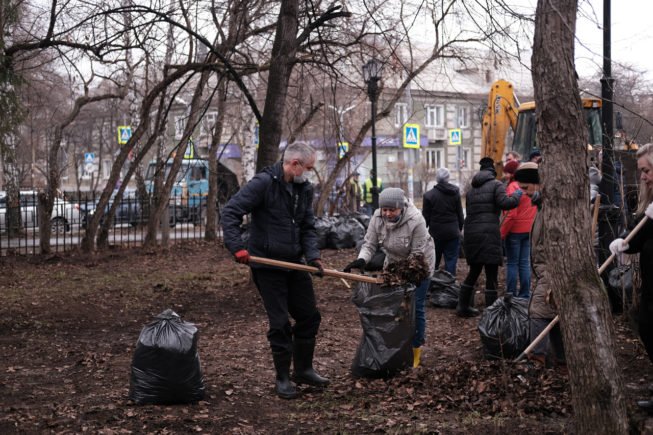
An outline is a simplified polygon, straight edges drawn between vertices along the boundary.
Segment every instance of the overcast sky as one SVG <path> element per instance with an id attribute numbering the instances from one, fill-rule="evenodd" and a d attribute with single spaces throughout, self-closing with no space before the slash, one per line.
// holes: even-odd
<path id="1" fill-rule="evenodd" d="M 653 57 L 651 53 L 653 46 L 653 0 L 612 0 L 611 4 L 612 24 L 612 63 L 629 64 L 639 70 L 646 70 L 648 79 L 653 81 Z M 580 75 L 590 75 L 598 69 L 602 68 L 603 44 L 603 0 L 579 0 L 580 8 L 577 25 L 576 64 Z"/>

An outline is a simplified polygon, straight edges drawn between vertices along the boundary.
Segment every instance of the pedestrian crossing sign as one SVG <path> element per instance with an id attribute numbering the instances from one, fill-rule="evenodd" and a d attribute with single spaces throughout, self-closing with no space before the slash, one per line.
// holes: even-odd
<path id="1" fill-rule="evenodd" d="M 457 146 L 462 145 L 462 133 L 461 129 L 450 129 L 449 132 L 449 145 L 453 146 Z"/>
<path id="2" fill-rule="evenodd" d="M 403 141 L 403 148 L 415 148 L 420 149 L 420 126 L 417 124 L 405 124 L 404 128 Z"/>
<path id="3" fill-rule="evenodd" d="M 337 142 L 338 159 L 342 159 L 346 154 L 349 150 L 349 143 L 347 142 Z"/>
<path id="4" fill-rule="evenodd" d="M 129 126 L 118 126 L 118 144 L 123 145 L 127 143 L 131 137 L 132 133 L 131 127 Z"/>

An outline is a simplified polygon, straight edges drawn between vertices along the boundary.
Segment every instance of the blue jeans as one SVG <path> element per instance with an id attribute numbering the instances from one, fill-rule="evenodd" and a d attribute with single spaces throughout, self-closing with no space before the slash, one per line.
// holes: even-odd
<path id="1" fill-rule="evenodd" d="M 450 273 L 455 277 L 456 275 L 456 269 L 459 252 L 460 238 L 454 238 L 456 239 L 444 240 L 434 240 L 435 244 L 436 258 L 435 268 L 438 269 L 440 264 L 440 260 L 443 254 L 444 256 L 445 266 L 445 270 Z"/>
<path id="2" fill-rule="evenodd" d="M 425 304 L 427 291 L 431 282 L 430 278 L 426 278 L 416 287 L 415 292 L 415 333 L 413 339 L 413 347 L 416 348 L 421 347 L 425 341 L 425 329 L 426 325 Z"/>
<path id="3" fill-rule="evenodd" d="M 507 292 L 512 293 L 515 297 L 526 298 L 530 298 L 530 282 L 531 278 L 530 261 L 530 233 L 509 233 L 506 239 L 506 255 L 507 259 L 506 280 Z M 517 292 L 517 284 L 518 276 L 520 289 Z"/>

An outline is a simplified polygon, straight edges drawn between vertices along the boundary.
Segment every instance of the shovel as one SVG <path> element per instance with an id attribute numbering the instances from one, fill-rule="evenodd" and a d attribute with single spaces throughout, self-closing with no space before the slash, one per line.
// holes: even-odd
<path id="1" fill-rule="evenodd" d="M 250 256 L 250 262 L 272 266 L 280 267 L 293 270 L 303 271 L 311 273 L 318 272 L 319 269 L 316 267 L 266 258 L 255 256 Z M 343 272 L 332 269 L 323 269 L 323 275 L 333 277 L 355 281 L 377 284 L 381 284 L 385 281 L 381 278 L 357 274 Z"/>
<path id="2" fill-rule="evenodd" d="M 559 315 L 557 315 L 547 326 L 531 343 L 513 362 L 517 362 L 529 354 L 532 350 L 549 332 L 559 321 Z M 641 220 L 625 239 L 627 244 L 634 236 L 645 224 L 649 220 L 645 215 Z M 603 273 L 614 259 L 616 254 L 611 254 L 601 266 L 598 270 L 599 276 Z"/>

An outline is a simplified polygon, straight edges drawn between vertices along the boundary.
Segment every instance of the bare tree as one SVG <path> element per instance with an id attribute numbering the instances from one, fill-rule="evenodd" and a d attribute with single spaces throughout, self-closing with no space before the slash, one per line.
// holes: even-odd
<path id="1" fill-rule="evenodd" d="M 538 142 L 545 156 L 555 156 L 544 161 L 542 168 L 544 207 L 544 253 L 555 300 L 559 308 L 562 327 L 566 345 L 576 429 L 576 433 L 609 434 L 627 434 L 628 430 L 622 383 L 614 352 L 614 332 L 607 296 L 596 267 L 590 239 L 590 221 L 589 205 L 586 128 L 574 66 L 574 42 L 577 6 L 577 0 L 538 0 L 532 62 L 535 91 Z"/>

